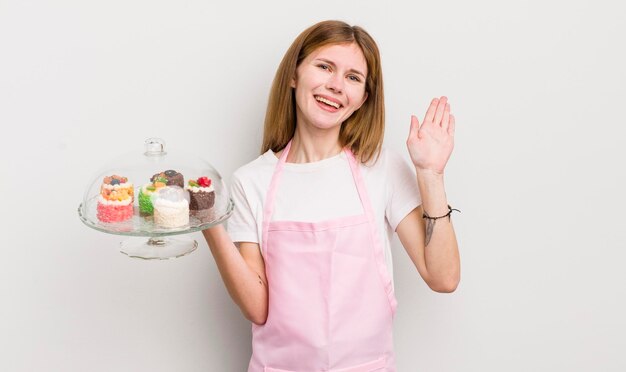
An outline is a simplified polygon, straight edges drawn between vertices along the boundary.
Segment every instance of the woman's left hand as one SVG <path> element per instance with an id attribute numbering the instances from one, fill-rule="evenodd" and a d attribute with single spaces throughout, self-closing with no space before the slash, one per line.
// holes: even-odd
<path id="1" fill-rule="evenodd" d="M 442 174 L 453 149 L 454 143 L 455 120 L 454 116 L 450 114 L 450 107 L 447 97 L 443 96 L 439 99 L 433 99 L 427 111 L 421 126 L 416 116 L 411 116 L 411 126 L 409 135 L 407 141 L 407 147 L 412 161 L 417 170 L 425 170 L 434 172 L 438 174 Z"/>

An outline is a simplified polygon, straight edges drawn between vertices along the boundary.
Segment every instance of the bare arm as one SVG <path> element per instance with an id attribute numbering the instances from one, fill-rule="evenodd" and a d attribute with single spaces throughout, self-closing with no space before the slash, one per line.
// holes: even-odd
<path id="1" fill-rule="evenodd" d="M 237 248 L 221 224 L 202 231 L 209 246 L 223 281 L 232 299 L 238 306 L 246 318 L 258 325 L 264 324 L 267 318 L 268 296 L 264 262 L 258 244 L 250 242 L 241 242 Z"/>
<path id="2" fill-rule="evenodd" d="M 443 218 L 436 221 L 432 230 L 426 229 L 426 221 L 421 217 L 425 210 L 430 217 L 445 215 L 448 211 L 443 179 L 444 169 L 451 154 L 454 143 L 455 119 L 450 113 L 450 104 L 445 96 L 438 99 L 433 99 L 421 125 L 414 115 L 411 120 L 411 129 L 406 143 L 417 174 L 417 182 L 422 200 L 422 205 L 414 210 L 401 221 L 397 229 L 398 236 L 418 271 L 430 288 L 438 292 L 451 292 L 455 290 L 460 280 L 460 261 L 456 237 L 450 219 Z"/>
<path id="3" fill-rule="evenodd" d="M 419 185 L 423 201 L 423 205 L 415 209 L 402 220 L 396 230 L 400 240 L 412 261 L 420 274 L 429 287 L 435 291 L 445 293 L 453 292 L 457 287 L 460 280 L 460 258 L 455 233 L 451 221 L 447 218 L 438 219 L 434 225 L 430 241 L 426 244 L 426 226 L 422 216 L 425 207 L 430 216 L 441 216 L 448 212 L 443 185 L 443 180 L 430 183 L 426 186 Z M 418 184 L 423 183 L 419 181 L 420 176 L 418 173 Z M 442 187 L 436 187 L 440 182 Z"/>

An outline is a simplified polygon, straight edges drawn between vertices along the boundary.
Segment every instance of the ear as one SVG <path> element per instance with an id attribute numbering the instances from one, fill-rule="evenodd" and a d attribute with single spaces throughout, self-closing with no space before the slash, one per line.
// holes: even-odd
<path id="1" fill-rule="evenodd" d="M 294 88 L 295 90 L 296 86 L 296 80 L 295 76 L 290 80 L 290 84 L 291 88 Z"/>

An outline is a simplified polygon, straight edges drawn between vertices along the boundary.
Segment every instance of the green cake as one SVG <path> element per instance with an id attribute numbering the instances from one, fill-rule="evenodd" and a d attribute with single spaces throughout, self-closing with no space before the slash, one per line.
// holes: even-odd
<path id="1" fill-rule="evenodd" d="M 140 188 L 138 196 L 139 211 L 141 216 L 150 216 L 154 214 L 154 209 L 151 197 L 153 194 L 163 187 L 165 187 L 167 183 L 167 179 L 156 178 L 153 182 L 145 184 Z"/>

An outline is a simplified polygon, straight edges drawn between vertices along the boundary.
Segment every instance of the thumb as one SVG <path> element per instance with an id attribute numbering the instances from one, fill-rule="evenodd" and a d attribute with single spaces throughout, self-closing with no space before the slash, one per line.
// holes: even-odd
<path id="1" fill-rule="evenodd" d="M 418 118 L 414 115 L 411 115 L 411 123 L 409 137 L 418 137 L 419 127 L 419 122 Z"/>

